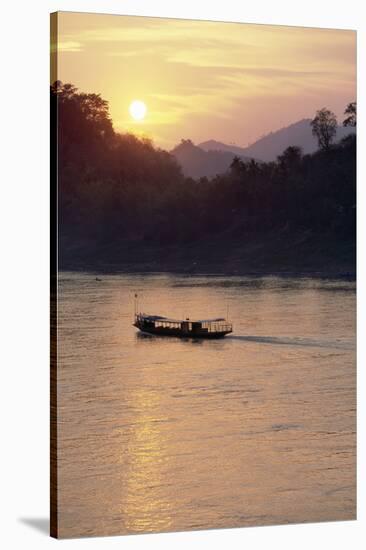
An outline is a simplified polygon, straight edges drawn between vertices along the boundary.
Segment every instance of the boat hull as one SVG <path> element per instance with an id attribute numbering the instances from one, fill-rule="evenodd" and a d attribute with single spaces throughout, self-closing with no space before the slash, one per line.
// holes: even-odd
<path id="1" fill-rule="evenodd" d="M 190 331 L 188 332 L 184 332 L 179 329 L 174 329 L 159 327 L 143 327 L 136 323 L 137 324 L 132 325 L 137 328 L 143 333 L 160 336 L 177 337 L 187 339 L 187 338 L 196 339 L 218 339 L 222 338 L 226 335 L 231 333 L 233 331 L 207 332 L 194 332 Z"/>

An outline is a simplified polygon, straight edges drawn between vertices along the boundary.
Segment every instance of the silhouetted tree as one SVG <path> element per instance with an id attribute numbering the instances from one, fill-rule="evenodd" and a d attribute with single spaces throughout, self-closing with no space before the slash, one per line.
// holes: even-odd
<path id="1" fill-rule="evenodd" d="M 246 169 L 245 163 L 242 161 L 240 157 L 236 155 L 233 159 L 230 166 L 230 170 L 232 174 L 237 176 L 242 174 Z"/>
<path id="2" fill-rule="evenodd" d="M 337 127 L 337 120 L 335 114 L 331 111 L 325 108 L 321 108 L 323 109 L 317 111 L 316 115 L 311 122 L 312 130 L 313 135 L 317 137 L 318 141 L 319 148 L 324 150 L 328 150 L 333 140 L 336 135 Z"/>
<path id="3" fill-rule="evenodd" d="M 343 122 L 343 126 L 347 126 L 356 127 L 357 123 L 357 104 L 356 102 L 353 102 L 349 103 L 344 112 L 345 115 L 348 115 Z"/>
<path id="4" fill-rule="evenodd" d="M 282 154 L 277 157 L 277 160 L 281 168 L 287 171 L 290 171 L 297 168 L 301 162 L 302 156 L 302 151 L 301 147 L 295 146 L 288 146 Z"/>

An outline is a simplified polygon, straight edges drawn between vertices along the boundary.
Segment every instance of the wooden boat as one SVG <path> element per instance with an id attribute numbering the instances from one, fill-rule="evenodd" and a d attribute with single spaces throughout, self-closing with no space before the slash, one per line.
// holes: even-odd
<path id="1" fill-rule="evenodd" d="M 173 336 L 185 338 L 189 337 L 194 338 L 206 338 L 210 339 L 217 338 L 221 338 L 232 332 L 233 328 L 232 324 L 223 318 L 219 318 L 202 320 L 192 320 L 188 318 L 184 320 L 180 320 L 172 319 L 157 315 L 150 315 L 143 313 L 135 313 L 135 320 L 133 325 L 141 331 L 146 333 L 164 336 Z"/>

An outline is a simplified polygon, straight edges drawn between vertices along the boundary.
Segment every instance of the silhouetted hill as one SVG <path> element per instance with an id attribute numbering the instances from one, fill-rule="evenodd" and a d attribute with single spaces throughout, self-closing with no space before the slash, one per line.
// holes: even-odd
<path id="1" fill-rule="evenodd" d="M 182 168 L 183 172 L 185 176 L 195 178 L 207 177 L 209 178 L 224 173 L 229 169 L 233 159 L 238 153 L 228 150 L 212 150 L 206 151 L 199 147 L 193 144 L 192 140 L 182 140 L 180 144 L 175 147 L 171 152 Z M 249 160 L 251 159 L 241 156 L 242 160 Z"/>
<path id="2" fill-rule="evenodd" d="M 209 140 L 198 144 L 198 147 L 206 151 L 224 151 L 233 153 L 243 158 L 246 154 L 246 148 L 238 146 L 234 144 L 227 144 L 214 140 Z"/>
<path id="3" fill-rule="evenodd" d="M 248 147 L 244 148 L 228 145 L 212 140 L 199 144 L 199 147 L 207 151 L 214 149 L 219 149 L 232 152 L 238 155 L 261 160 L 265 162 L 276 160 L 277 156 L 283 153 L 286 148 L 290 146 L 298 146 L 302 148 L 304 154 L 314 153 L 318 148 L 317 139 L 312 135 L 310 123 L 312 119 L 303 119 L 282 129 L 272 132 L 264 136 Z M 336 142 L 340 140 L 347 135 L 355 132 L 355 128 L 339 126 L 337 132 Z"/>

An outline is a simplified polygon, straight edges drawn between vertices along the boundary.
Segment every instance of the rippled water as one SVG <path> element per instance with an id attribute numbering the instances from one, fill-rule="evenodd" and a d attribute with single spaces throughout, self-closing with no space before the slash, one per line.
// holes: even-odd
<path id="1" fill-rule="evenodd" d="M 356 371 L 355 358 L 355 286 L 352 282 L 286 278 L 204 277 L 165 275 L 103 275 L 98 282 L 95 274 L 64 272 L 59 278 L 59 365 L 58 369 L 59 501 L 59 532 L 62 537 L 166 531 L 350 519 L 355 518 Z M 141 335 L 132 325 L 134 308 L 133 295 L 138 291 L 142 311 L 175 317 L 206 317 L 228 315 L 234 324 L 234 333 L 219 341 L 197 341 Z"/>

